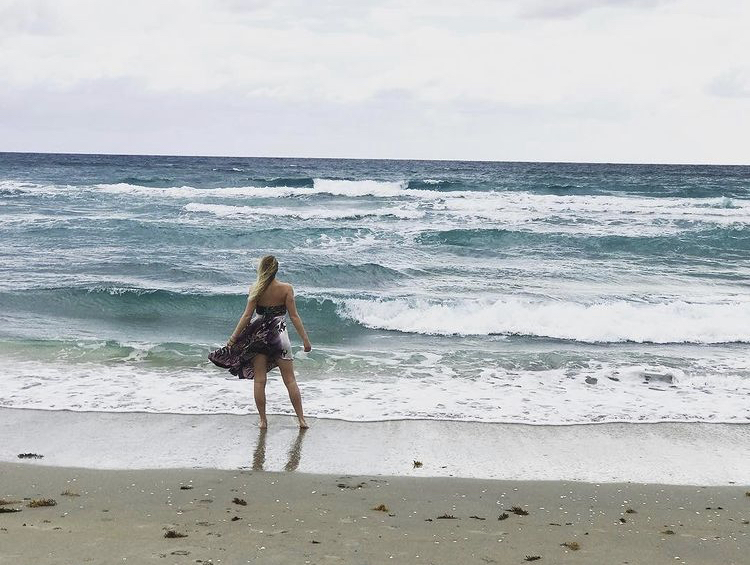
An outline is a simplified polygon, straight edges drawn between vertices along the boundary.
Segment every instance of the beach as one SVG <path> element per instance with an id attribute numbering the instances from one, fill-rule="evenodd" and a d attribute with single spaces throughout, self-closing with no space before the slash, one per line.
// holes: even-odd
<path id="1" fill-rule="evenodd" d="M 747 288 L 750 241 L 750 168 L 741 166 L 714 166 L 0 153 L 0 497 L 0 564 L 117 563 L 427 563 L 520 563 L 748 565 L 750 504 L 750 305 Z M 271 371 L 267 385 L 269 430 L 258 430 L 252 384 L 210 364 L 207 353 L 226 342 L 244 308 L 259 257 L 271 253 L 279 260 L 279 279 L 294 285 L 296 302 L 313 347 L 306 353 L 292 334 L 294 365 L 310 430 L 300 433 L 278 372 Z"/>
<path id="2" fill-rule="evenodd" d="M 487 2 L 315 2 L 213 0 L 112 3 L 0 0 L 0 561 L 0 565 L 382 565 L 750 565 L 750 65 L 750 1 L 550 0 Z"/>
<path id="3" fill-rule="evenodd" d="M 522 563 L 537 556 L 540 563 L 706 564 L 745 565 L 750 546 L 750 482 L 748 425 L 654 425 L 522 426 L 410 421 L 367 424 L 311 419 L 312 429 L 300 434 L 289 417 L 270 417 L 270 430 L 264 434 L 253 428 L 254 417 L 84 413 L 5 409 L 1 411 L 4 443 L 0 460 L 0 498 L 9 503 L 1 508 L 22 510 L 0 514 L 0 563 L 429 563 Z M 54 499 L 55 506 L 29 508 L 31 500 Z M 604 450 L 603 436 L 612 437 L 617 449 Z M 18 460 L 17 453 L 33 453 L 43 458 Z M 651 481 L 631 482 L 635 476 L 651 476 Z"/>

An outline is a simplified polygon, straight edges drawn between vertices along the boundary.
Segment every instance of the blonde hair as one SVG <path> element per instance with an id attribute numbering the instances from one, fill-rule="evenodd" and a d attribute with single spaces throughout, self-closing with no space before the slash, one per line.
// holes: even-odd
<path id="1" fill-rule="evenodd" d="M 278 268 L 278 262 L 273 255 L 265 255 L 259 262 L 257 272 L 257 277 L 256 281 L 250 290 L 250 295 L 251 299 L 257 301 L 269 286 L 277 274 Z"/>

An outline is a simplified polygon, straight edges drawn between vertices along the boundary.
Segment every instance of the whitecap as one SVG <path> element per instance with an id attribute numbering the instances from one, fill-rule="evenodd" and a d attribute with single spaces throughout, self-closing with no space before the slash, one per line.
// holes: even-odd
<path id="1" fill-rule="evenodd" d="M 634 342 L 643 343 L 711 343 L 750 342 L 750 302 L 722 303 L 693 303 L 682 301 L 647 303 L 618 300 L 608 302 L 580 303 L 549 300 L 533 300 L 510 296 L 494 300 L 464 300 L 451 303 L 433 303 L 420 300 L 387 300 L 347 299 L 340 305 L 341 314 L 369 328 L 433 335 L 490 335 L 497 334 L 533 336 L 592 343 Z"/>
<path id="2" fill-rule="evenodd" d="M 213 214 L 219 217 L 248 218 L 259 215 L 264 216 L 290 217 L 304 220 L 319 219 L 330 220 L 355 219 L 369 217 L 393 217 L 399 219 L 417 219 L 424 216 L 424 212 L 417 210 L 400 207 L 388 207 L 368 209 L 360 208 L 293 208 L 250 206 L 234 206 L 217 204 L 189 203 L 183 209 L 188 212 L 200 212 Z"/>

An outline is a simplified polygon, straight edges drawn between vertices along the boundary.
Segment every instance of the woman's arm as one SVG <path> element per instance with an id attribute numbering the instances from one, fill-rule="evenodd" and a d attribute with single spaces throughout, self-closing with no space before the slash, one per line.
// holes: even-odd
<path id="1" fill-rule="evenodd" d="M 287 310 L 289 313 L 290 318 L 297 332 L 303 341 L 304 351 L 308 352 L 311 351 L 311 345 L 301 319 L 297 311 L 293 288 L 290 286 L 285 301 Z"/>
<path id="2" fill-rule="evenodd" d="M 232 347 L 241 334 L 244 329 L 251 319 L 256 306 L 256 301 L 248 297 L 247 305 L 234 330 L 231 336 L 227 342 L 227 347 Z"/>

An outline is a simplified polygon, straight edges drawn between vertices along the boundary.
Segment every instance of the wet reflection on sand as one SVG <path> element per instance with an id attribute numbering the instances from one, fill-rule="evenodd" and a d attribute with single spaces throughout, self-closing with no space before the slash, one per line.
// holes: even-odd
<path id="1" fill-rule="evenodd" d="M 297 434 L 290 446 L 287 455 L 287 461 L 284 467 L 285 471 L 290 472 L 294 471 L 298 468 L 301 458 L 303 440 L 308 429 L 299 429 Z M 258 438 L 252 459 L 252 471 L 263 471 L 266 463 L 267 435 L 268 429 L 259 429 L 259 433 Z"/>

